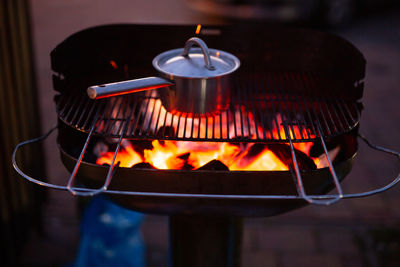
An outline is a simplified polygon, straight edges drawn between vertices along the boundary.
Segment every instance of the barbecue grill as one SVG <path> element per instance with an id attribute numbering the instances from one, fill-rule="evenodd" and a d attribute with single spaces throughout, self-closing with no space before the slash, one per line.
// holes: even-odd
<path id="1" fill-rule="evenodd" d="M 180 215 L 197 215 L 196 220 L 210 216 L 272 216 L 310 203 L 327 205 L 344 198 L 364 197 L 385 191 L 397 183 L 400 177 L 396 177 L 389 185 L 369 192 L 344 194 L 339 183 L 350 171 L 357 149 L 357 139 L 358 129 L 362 108 L 363 80 L 365 73 L 365 58 L 351 43 L 333 35 L 307 30 L 238 26 L 199 27 L 187 26 L 111 25 L 87 29 L 71 36 L 55 48 L 51 54 L 54 88 L 58 93 L 55 97 L 58 119 L 58 145 L 63 163 L 72 174 L 65 185 L 50 184 L 31 177 L 22 172 L 15 162 L 16 152 L 20 147 L 46 138 L 51 131 L 46 136 L 18 144 L 13 155 L 14 168 L 27 180 L 50 188 L 68 190 L 75 195 L 92 196 L 99 193 L 107 193 L 118 203 L 128 208 L 146 212 L 173 215 L 171 230 L 178 231 L 176 226 L 190 218 Z M 210 46 L 228 51 L 239 58 L 242 65 L 235 75 L 229 107 L 216 114 L 169 113 L 163 107 L 159 89 L 136 94 L 93 100 L 87 97 L 86 88 L 92 85 L 150 76 L 153 72 L 150 60 L 160 52 L 180 46 L 183 41 L 196 34 Z M 119 167 L 116 157 L 124 140 L 141 143 L 159 140 L 198 142 L 221 142 L 263 145 L 286 155 L 288 171 L 231 171 L 214 167 L 196 170 L 164 170 L 144 168 L 143 164 L 133 168 Z M 310 142 L 327 159 L 324 168 L 305 168 L 304 155 L 295 148 L 296 143 Z M 95 146 L 100 140 L 113 140 L 114 156 L 109 166 L 98 165 L 93 151 Z M 366 143 L 373 148 L 400 157 L 400 153 Z M 328 150 L 340 146 L 340 154 L 333 159 Z M 221 229 L 232 222 L 223 221 Z M 332 188 L 337 192 L 326 195 Z"/>

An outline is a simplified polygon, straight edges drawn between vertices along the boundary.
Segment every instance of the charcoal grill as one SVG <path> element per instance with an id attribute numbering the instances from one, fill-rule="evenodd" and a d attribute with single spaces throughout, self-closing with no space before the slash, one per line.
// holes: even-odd
<path id="1" fill-rule="evenodd" d="M 233 26 L 203 27 L 199 34 L 210 47 L 218 47 L 237 56 L 242 64 L 236 75 L 229 108 L 213 115 L 179 113 L 171 114 L 164 110 L 159 99 L 159 91 L 155 90 L 131 95 L 95 100 L 88 99 L 85 89 L 91 85 L 149 76 L 152 72 L 151 59 L 162 51 L 178 47 L 182 41 L 194 35 L 198 26 L 111 25 L 88 29 L 73 35 L 55 48 L 51 55 L 52 61 L 54 88 L 58 93 L 55 98 L 58 117 L 58 144 L 64 164 L 72 173 L 65 185 L 56 185 L 43 182 L 23 173 L 17 165 L 15 159 L 17 150 L 24 145 L 43 140 L 51 131 L 45 136 L 18 144 L 13 155 L 14 168 L 27 180 L 54 189 L 68 190 L 75 195 L 91 196 L 100 193 L 108 193 L 117 202 L 124 206 L 140 211 L 173 215 L 191 214 L 241 216 L 268 216 L 284 212 L 311 203 L 328 205 L 344 198 L 364 197 L 385 191 L 399 182 L 400 176 L 396 177 L 388 186 L 367 192 L 346 194 L 340 188 L 340 181 L 350 172 L 357 148 L 357 143 L 358 129 L 362 108 L 363 80 L 365 72 L 365 58 L 351 43 L 332 35 L 308 30 L 280 29 L 263 27 Z M 100 138 L 113 138 L 118 140 L 115 150 L 116 155 L 123 139 L 140 140 L 168 140 L 206 142 L 250 142 L 268 144 L 288 144 L 292 160 L 289 171 L 223 171 L 203 170 L 199 171 L 138 169 L 120 168 L 115 158 L 110 166 L 100 166 L 90 161 L 90 148 Z M 314 170 L 300 169 L 294 143 L 298 142 L 312 142 L 320 145 L 328 163 L 326 168 Z M 339 159 L 331 160 L 328 151 L 329 144 L 341 144 L 343 154 Z M 372 147 L 400 158 L 400 153 L 366 143 Z M 146 53 L 135 53 L 137 47 L 146 47 Z M 333 187 L 336 193 L 326 195 Z"/>

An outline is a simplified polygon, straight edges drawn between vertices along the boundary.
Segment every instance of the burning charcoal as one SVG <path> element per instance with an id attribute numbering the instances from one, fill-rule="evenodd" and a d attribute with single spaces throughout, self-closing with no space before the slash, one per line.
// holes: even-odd
<path id="1" fill-rule="evenodd" d="M 135 151 L 141 154 L 142 155 L 144 154 L 143 150 L 152 150 L 153 148 L 152 141 L 146 140 L 132 140 L 130 141 Z"/>
<path id="2" fill-rule="evenodd" d="M 170 137 L 175 136 L 175 131 L 173 127 L 169 126 L 163 126 L 159 128 L 156 135 L 157 138 Z M 164 143 L 164 141 L 163 140 L 159 140 L 160 144 L 163 145 Z"/>
<path id="3" fill-rule="evenodd" d="M 289 166 L 293 166 L 293 162 L 291 150 L 290 146 L 285 144 L 268 144 L 267 147 L 283 162 L 287 165 Z M 317 168 L 313 160 L 308 156 L 304 153 L 296 149 L 295 148 L 295 153 L 298 165 L 301 170 L 313 170 L 317 169 Z"/>
<path id="4" fill-rule="evenodd" d="M 248 150 L 246 157 L 254 157 L 256 156 L 267 148 L 267 145 L 265 144 L 255 144 L 251 146 Z"/>
<path id="5" fill-rule="evenodd" d="M 154 166 L 149 163 L 141 162 L 143 163 L 138 163 L 132 166 L 131 168 L 136 169 L 157 169 Z"/>
<path id="6" fill-rule="evenodd" d="M 195 167 L 191 165 L 186 162 L 185 162 L 183 166 L 180 168 L 183 170 L 193 170 L 194 168 Z"/>
<path id="7" fill-rule="evenodd" d="M 182 155 L 177 156 L 177 158 L 184 160 L 186 160 L 187 161 L 190 156 L 190 155 L 189 151 L 188 153 L 180 154 Z"/>
<path id="8" fill-rule="evenodd" d="M 180 169 L 185 170 L 190 170 L 194 169 L 194 166 L 190 164 L 189 160 L 190 154 L 190 152 L 186 153 L 180 155 L 175 158 L 179 159 L 182 163 L 182 167 L 181 165 Z"/>
<path id="9" fill-rule="evenodd" d="M 220 161 L 218 160 L 213 160 L 211 161 L 196 170 L 216 170 L 225 171 L 229 171 L 229 168 L 224 164 Z"/>
<path id="10" fill-rule="evenodd" d="M 241 142 L 240 138 L 234 137 L 236 138 L 232 138 L 233 141 L 230 141 L 229 144 L 232 145 L 239 146 L 243 145 L 243 142 Z"/>
<path id="11" fill-rule="evenodd" d="M 320 141 L 316 142 L 315 141 L 310 149 L 310 152 L 309 153 L 311 157 L 317 157 L 321 155 L 321 154 L 325 152 L 324 151 L 322 145 Z"/>

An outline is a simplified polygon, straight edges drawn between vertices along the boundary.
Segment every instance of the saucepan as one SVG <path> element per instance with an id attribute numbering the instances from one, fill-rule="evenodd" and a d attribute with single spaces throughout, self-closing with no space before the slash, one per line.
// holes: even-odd
<path id="1" fill-rule="evenodd" d="M 174 113 L 180 112 L 185 113 L 189 113 L 212 114 L 217 113 L 228 108 L 232 83 L 232 74 L 240 67 L 240 62 L 237 57 L 227 52 L 215 49 L 209 49 L 204 41 L 197 37 L 193 37 L 186 41 L 184 48 L 175 49 L 164 52 L 155 57 L 152 62 L 153 66 L 158 72 L 159 77 L 150 77 L 105 84 L 92 86 L 87 89 L 87 93 L 90 98 L 95 99 L 162 88 L 158 90 L 162 102 L 167 111 Z M 192 47 L 196 45 L 199 47 Z"/>

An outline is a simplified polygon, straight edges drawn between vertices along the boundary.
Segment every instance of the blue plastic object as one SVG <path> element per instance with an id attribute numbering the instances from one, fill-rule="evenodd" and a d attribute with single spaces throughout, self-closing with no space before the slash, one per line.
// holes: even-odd
<path id="1" fill-rule="evenodd" d="M 140 227 L 143 217 L 141 213 L 125 209 L 115 204 L 102 195 L 93 198 L 85 210 L 83 216 L 81 223 L 81 237 L 77 257 L 73 265 L 74 267 L 95 266 L 101 267 L 104 266 L 111 266 L 115 267 L 122 266 L 145 267 L 145 251 L 144 242 L 140 231 Z"/>

